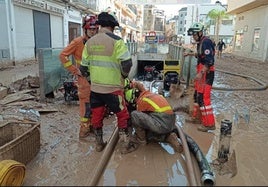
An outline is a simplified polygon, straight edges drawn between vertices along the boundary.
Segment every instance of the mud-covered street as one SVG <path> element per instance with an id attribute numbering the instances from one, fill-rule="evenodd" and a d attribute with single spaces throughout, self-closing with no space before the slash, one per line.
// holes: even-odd
<path id="1" fill-rule="evenodd" d="M 215 170 L 216 176 L 216 186 L 263 186 L 268 185 L 268 169 L 266 165 L 268 162 L 268 128 L 267 124 L 268 120 L 268 89 L 263 90 L 263 86 L 254 80 L 260 81 L 266 85 L 268 84 L 268 65 L 265 63 L 254 61 L 243 58 L 225 54 L 222 59 L 216 59 L 216 74 L 214 82 L 214 88 L 212 92 L 212 101 L 217 122 L 215 131 L 207 133 L 200 132 L 196 130 L 196 126 L 187 122 L 188 113 L 182 112 L 178 114 L 181 119 L 183 130 L 189 135 L 194 138 L 196 142 L 201 148 L 211 166 Z M 95 152 L 94 137 L 89 137 L 84 140 L 78 138 L 79 123 L 78 104 L 67 104 L 64 100 L 63 94 L 58 92 L 55 99 L 48 100 L 45 104 L 38 101 L 38 90 L 33 85 L 32 90 L 37 90 L 32 93 L 33 98 L 9 103 L 1 103 L 0 108 L 0 124 L 8 119 L 25 120 L 24 116 L 17 111 L 22 108 L 32 108 L 39 111 L 40 116 L 35 119 L 41 123 L 41 147 L 39 152 L 35 158 L 26 165 L 26 174 L 24 182 L 24 186 L 53 186 L 58 185 L 62 186 L 66 185 L 81 186 L 89 185 L 90 178 L 93 176 L 93 171 L 102 153 Z M 34 77 L 38 75 L 38 65 L 35 61 L 22 64 L 19 64 L 14 67 L 0 68 L 0 83 L 4 86 L 8 86 L 12 92 L 26 88 L 29 83 L 15 82 L 29 75 Z M 214 161 L 217 157 L 217 153 L 219 145 L 220 123 L 222 119 L 227 119 L 231 120 L 233 125 L 230 148 L 231 152 L 235 152 L 235 161 L 233 167 L 220 168 Z M 116 124 L 114 117 L 105 119 L 104 133 L 104 139 L 108 140 Z M 158 185 L 162 186 L 179 184 L 175 183 L 169 183 L 165 181 L 157 184 L 149 181 L 153 179 L 144 177 L 146 182 L 142 183 L 137 179 L 133 178 L 134 183 L 129 182 L 121 185 Z M 172 100 L 172 105 L 177 106 L 188 105 L 187 100 L 188 94 L 180 100 Z M 126 170 L 124 175 L 130 175 L 130 173 L 137 173 L 144 168 L 133 167 Z M 114 178 L 113 182 L 105 181 L 104 185 L 119 185 Z M 119 160 L 126 159 L 129 155 L 121 155 Z M 158 160 L 160 166 L 167 160 Z M 184 181 L 178 185 L 188 185 Z M 162 148 L 153 146 L 148 149 Z M 135 152 L 130 155 L 136 158 Z M 168 159 L 174 159 L 171 155 Z M 165 151 L 164 154 L 170 154 Z"/>

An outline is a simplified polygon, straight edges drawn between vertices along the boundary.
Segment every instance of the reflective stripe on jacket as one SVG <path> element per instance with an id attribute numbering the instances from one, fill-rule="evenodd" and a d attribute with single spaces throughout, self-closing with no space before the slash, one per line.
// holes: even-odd
<path id="1" fill-rule="evenodd" d="M 83 51 L 82 58 L 82 65 L 89 67 L 91 83 L 92 87 L 91 86 L 92 91 L 103 93 L 108 93 L 123 88 L 123 79 L 121 73 L 121 62 L 126 60 L 131 59 L 131 56 L 126 45 L 123 40 L 119 37 L 115 35 L 110 31 L 102 27 L 97 35 L 88 40 Z M 130 61 L 131 65 L 132 67 L 132 61 Z"/>
<path id="2" fill-rule="evenodd" d="M 173 111 L 170 105 L 166 99 L 161 95 L 153 93 L 147 90 L 147 91 L 142 92 L 137 101 L 137 109 L 138 111 L 147 112 L 155 112 L 162 113 L 173 114 Z"/>

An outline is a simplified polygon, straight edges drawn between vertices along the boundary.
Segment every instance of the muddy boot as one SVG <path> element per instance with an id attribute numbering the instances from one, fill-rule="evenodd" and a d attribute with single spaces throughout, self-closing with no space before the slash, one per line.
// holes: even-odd
<path id="1" fill-rule="evenodd" d="M 96 150 L 97 152 L 101 152 L 105 147 L 107 143 L 108 142 L 104 142 L 103 139 L 103 133 L 102 128 L 96 128 L 98 129 L 94 129 L 95 136 L 96 140 Z"/>
<path id="2" fill-rule="evenodd" d="M 84 138 L 90 135 L 90 133 L 93 133 L 93 130 L 92 125 L 87 122 L 81 122 L 80 125 L 79 138 Z"/>
<path id="3" fill-rule="evenodd" d="M 183 152 L 183 148 L 181 144 L 178 142 L 178 138 L 176 134 L 173 132 L 169 134 L 166 139 L 166 142 L 170 144 L 174 150 L 174 151 L 179 153 Z"/>
<path id="4" fill-rule="evenodd" d="M 198 126 L 197 130 L 198 129 L 199 131 L 206 132 L 209 130 L 215 130 L 216 129 L 215 125 L 211 126 L 207 126 L 202 125 Z"/>
<path id="5" fill-rule="evenodd" d="M 126 154 L 134 151 L 138 148 L 139 144 L 136 142 L 130 140 L 130 136 L 128 132 L 128 129 L 119 129 L 119 143 L 121 144 L 120 147 L 120 151 L 122 154 Z"/>
<path id="6" fill-rule="evenodd" d="M 146 140 L 146 134 L 145 130 L 139 127 L 136 127 L 135 130 L 136 140 L 137 140 L 139 144 L 144 145 L 147 143 Z"/>

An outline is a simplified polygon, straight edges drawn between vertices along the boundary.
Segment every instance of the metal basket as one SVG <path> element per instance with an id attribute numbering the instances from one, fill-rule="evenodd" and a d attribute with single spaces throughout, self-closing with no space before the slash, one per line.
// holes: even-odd
<path id="1" fill-rule="evenodd" d="M 17 122 L 8 122 L 4 124 L 0 125 L 0 160 L 4 160 L 9 159 L 17 161 L 26 164 L 34 158 L 39 151 L 40 149 L 40 123 L 35 122 L 19 122 L 15 121 Z"/>

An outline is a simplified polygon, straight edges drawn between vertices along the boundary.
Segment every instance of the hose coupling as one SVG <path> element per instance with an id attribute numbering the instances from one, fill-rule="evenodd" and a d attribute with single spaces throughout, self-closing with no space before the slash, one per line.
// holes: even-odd
<path id="1" fill-rule="evenodd" d="M 215 178 L 214 173 L 208 170 L 204 170 L 203 172 L 202 170 L 201 177 L 201 181 L 204 186 L 213 186 L 215 183 Z"/>

